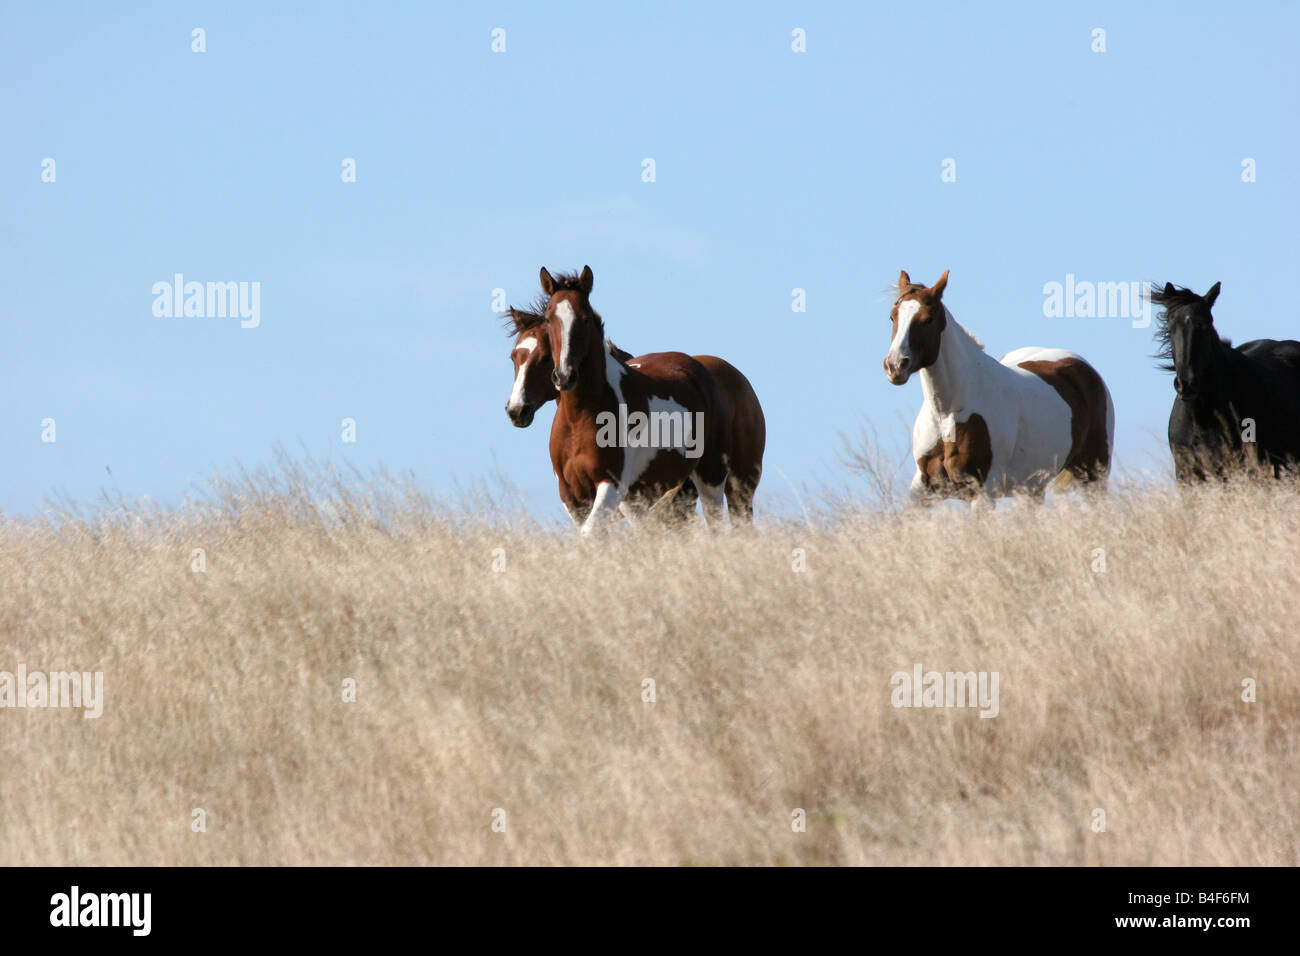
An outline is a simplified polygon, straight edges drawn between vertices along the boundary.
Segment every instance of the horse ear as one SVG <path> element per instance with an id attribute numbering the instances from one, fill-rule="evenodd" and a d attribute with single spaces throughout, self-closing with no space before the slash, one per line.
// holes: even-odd
<path id="1" fill-rule="evenodd" d="M 941 298 L 944 290 L 946 286 L 950 270 L 946 270 L 940 278 L 930 290 L 932 294 L 935 298 Z"/>
<path id="2" fill-rule="evenodd" d="M 1170 296 L 1174 295 L 1175 289 L 1172 283 L 1166 282 L 1164 289 L 1164 294 Z"/>
<path id="3" fill-rule="evenodd" d="M 900 292 L 905 292 L 912 284 L 909 276 L 906 271 L 900 271 L 898 286 Z"/>
<path id="4" fill-rule="evenodd" d="M 579 281 L 579 287 L 582 293 L 589 294 L 593 288 L 594 278 L 592 271 L 589 266 L 584 265 Z"/>
<path id="5" fill-rule="evenodd" d="M 550 296 L 554 293 L 554 281 L 547 269 L 543 266 L 541 267 L 539 276 L 542 290 L 545 295 Z"/>
<path id="6" fill-rule="evenodd" d="M 1212 307 L 1220 292 L 1221 282 L 1216 282 L 1207 292 L 1203 297 L 1206 304 L 1207 308 Z"/>

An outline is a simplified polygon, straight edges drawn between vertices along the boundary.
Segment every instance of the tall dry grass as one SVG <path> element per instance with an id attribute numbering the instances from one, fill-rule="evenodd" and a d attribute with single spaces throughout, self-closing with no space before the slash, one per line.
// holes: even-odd
<path id="1" fill-rule="evenodd" d="M 708 534 L 625 528 L 588 542 L 481 502 L 489 518 L 436 505 L 401 483 L 352 484 L 290 468 L 273 475 L 244 475 L 182 509 L 153 513 L 124 506 L 0 524 L 0 669 L 104 671 L 106 703 L 99 720 L 68 710 L 0 709 L 0 864 L 1295 864 L 1300 861 L 1299 491 L 1293 486 L 1246 485 L 1187 494 L 1143 488 L 972 517 L 950 513 L 820 512 L 807 521 L 770 521 L 757 533 Z M 894 709 L 890 675 L 920 664 L 927 670 L 999 672 L 1000 714 L 988 720 L 969 709 Z M 192 549 L 206 550 L 206 573 L 192 571 Z M 206 811 L 206 833 L 191 830 L 194 808 Z M 356 703 L 341 700 L 345 678 L 357 683 Z M 1257 681 L 1257 701 L 1242 701 L 1245 678 Z M 791 829 L 795 809 L 806 811 L 806 833 Z M 656 702 L 643 702 L 644 680 L 655 681 Z"/>

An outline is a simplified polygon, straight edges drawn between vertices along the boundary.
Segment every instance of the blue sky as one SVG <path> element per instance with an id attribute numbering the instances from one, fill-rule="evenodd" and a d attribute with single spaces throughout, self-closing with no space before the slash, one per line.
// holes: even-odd
<path id="1" fill-rule="evenodd" d="M 853 486 L 836 453 L 840 435 L 871 423 L 904 458 L 905 432 L 921 401 L 919 383 L 890 387 L 879 368 L 889 340 L 887 288 L 902 268 L 929 283 L 950 268 L 947 306 L 998 355 L 1025 344 L 1073 348 L 1107 379 L 1116 404 L 1118 460 L 1130 470 L 1168 467 L 1163 435 L 1174 390 L 1151 361 L 1152 335 L 1121 318 L 1045 318 L 1045 282 L 1171 280 L 1200 290 L 1222 280 L 1216 323 L 1233 339 L 1300 337 L 1300 313 L 1289 300 L 1297 284 L 1300 5 L 1292 4 L 832 4 L 348 5 L 6 4 L 0 36 L 3 296 L 0 300 L 0 447 L 6 450 L 0 509 L 37 514 L 51 494 L 91 500 L 103 488 L 173 504 L 215 470 L 269 463 L 276 443 L 318 458 L 412 472 L 434 494 L 453 494 L 499 474 L 517 484 L 539 516 L 562 516 L 548 457 L 549 409 L 526 431 L 511 427 L 502 409 L 512 383 L 507 343 L 491 310 L 495 287 L 519 304 L 536 294 L 538 269 L 594 268 L 593 302 L 622 348 L 721 354 L 750 377 L 768 416 L 768 453 L 757 507 L 777 507 L 790 487 Z M 260 326 L 245 330 L 235 318 L 155 318 L 152 285 L 179 272 L 193 280 L 261 283 Z M 791 312 L 793 288 L 806 289 L 807 312 Z M 341 182 L 343 159 L 356 159 L 357 182 Z M 341 419 L 356 420 L 356 443 L 342 442 Z M 193 28 L 206 30 L 206 53 L 191 52 Z M 793 29 L 806 30 L 807 53 L 791 51 Z M 57 441 L 41 441 L 43 419 L 55 419 Z M 643 158 L 655 159 L 656 182 L 642 182 Z M 956 182 L 940 181 L 944 159 L 956 161 Z M 41 182 L 43 159 L 55 159 L 55 182 Z M 1257 182 L 1242 182 L 1244 158 L 1255 160 Z M 1105 29 L 1106 52 L 1093 52 L 1093 29 Z M 505 29 L 506 52 L 491 51 L 496 27 Z"/>

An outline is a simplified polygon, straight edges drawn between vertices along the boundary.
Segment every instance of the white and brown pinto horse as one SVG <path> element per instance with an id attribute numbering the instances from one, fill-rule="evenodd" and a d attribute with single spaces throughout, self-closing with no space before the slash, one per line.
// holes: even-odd
<path id="1" fill-rule="evenodd" d="M 1051 482 L 1062 488 L 1073 481 L 1105 483 L 1113 448 L 1114 412 L 1110 394 L 1099 374 L 1079 355 L 1060 349 L 1029 347 L 1010 351 L 1000 362 L 987 355 L 978 340 L 957 323 L 942 301 L 948 271 L 930 288 L 914 283 L 901 271 L 896 299 L 891 311 L 892 343 L 882 365 L 891 384 L 903 385 L 914 372 L 920 375 L 924 400 L 913 429 L 913 457 L 918 468 L 911 485 L 911 499 L 922 502 L 935 496 L 968 498 L 975 502 L 1019 492 L 1041 497 Z"/>
<path id="2" fill-rule="evenodd" d="M 695 355 L 694 359 L 712 374 L 727 407 L 730 429 L 726 444 L 728 509 L 733 520 L 752 520 L 752 502 L 762 471 L 762 460 L 765 447 L 765 418 L 756 394 L 747 378 L 726 360 L 710 355 Z M 506 314 L 506 330 L 513 339 L 511 358 L 514 369 L 513 387 L 504 410 L 517 428 L 529 427 L 539 407 L 558 398 L 559 392 L 551 379 L 554 368 L 545 316 L 548 299 L 544 298 L 528 309 L 509 308 Z M 689 518 L 695 511 L 698 493 L 693 482 L 685 480 L 677 490 L 672 502 L 674 513 L 681 518 Z M 620 363 L 642 369 L 644 356 L 638 358 L 608 342 L 609 351 Z"/>
<path id="3" fill-rule="evenodd" d="M 559 395 L 550 438 L 551 457 L 563 504 L 587 535 L 615 513 L 635 514 L 637 509 L 690 482 L 697 491 L 709 526 L 721 521 L 725 500 L 734 518 L 750 518 L 753 493 L 760 476 L 765 434 L 764 417 L 747 379 L 723 360 L 668 351 L 630 358 L 605 338 L 603 321 L 589 304 L 594 275 L 586 266 L 580 275 L 553 276 L 543 267 L 539 275 L 546 300 L 544 329 L 549 354 L 544 356 L 539 340 L 522 355 L 515 351 L 517 381 L 527 381 L 520 371 L 520 362 L 551 360 L 551 380 Z M 665 441 L 647 441 L 647 429 L 610 441 L 609 421 L 626 421 L 636 412 L 645 420 L 671 422 L 677 426 L 648 430 Z"/>

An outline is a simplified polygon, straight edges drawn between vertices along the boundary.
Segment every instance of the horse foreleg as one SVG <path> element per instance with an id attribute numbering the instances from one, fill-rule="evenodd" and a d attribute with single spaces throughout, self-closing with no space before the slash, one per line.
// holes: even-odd
<path id="1" fill-rule="evenodd" d="M 605 522 L 618 513 L 620 504 L 623 499 L 623 493 L 616 483 L 611 480 L 598 483 L 594 500 L 590 513 L 580 529 L 583 536 L 588 536 L 603 526 Z"/>
<path id="2" fill-rule="evenodd" d="M 691 478 L 699 494 L 702 509 L 705 516 L 707 526 L 711 529 L 715 526 L 721 527 L 725 500 L 724 482 L 716 485 L 711 485 L 696 474 Z"/>
<path id="3" fill-rule="evenodd" d="M 906 508 L 929 508 L 936 503 L 937 497 L 934 493 L 925 483 L 922 473 L 918 471 L 914 476 L 909 486 L 905 504 Z"/>

